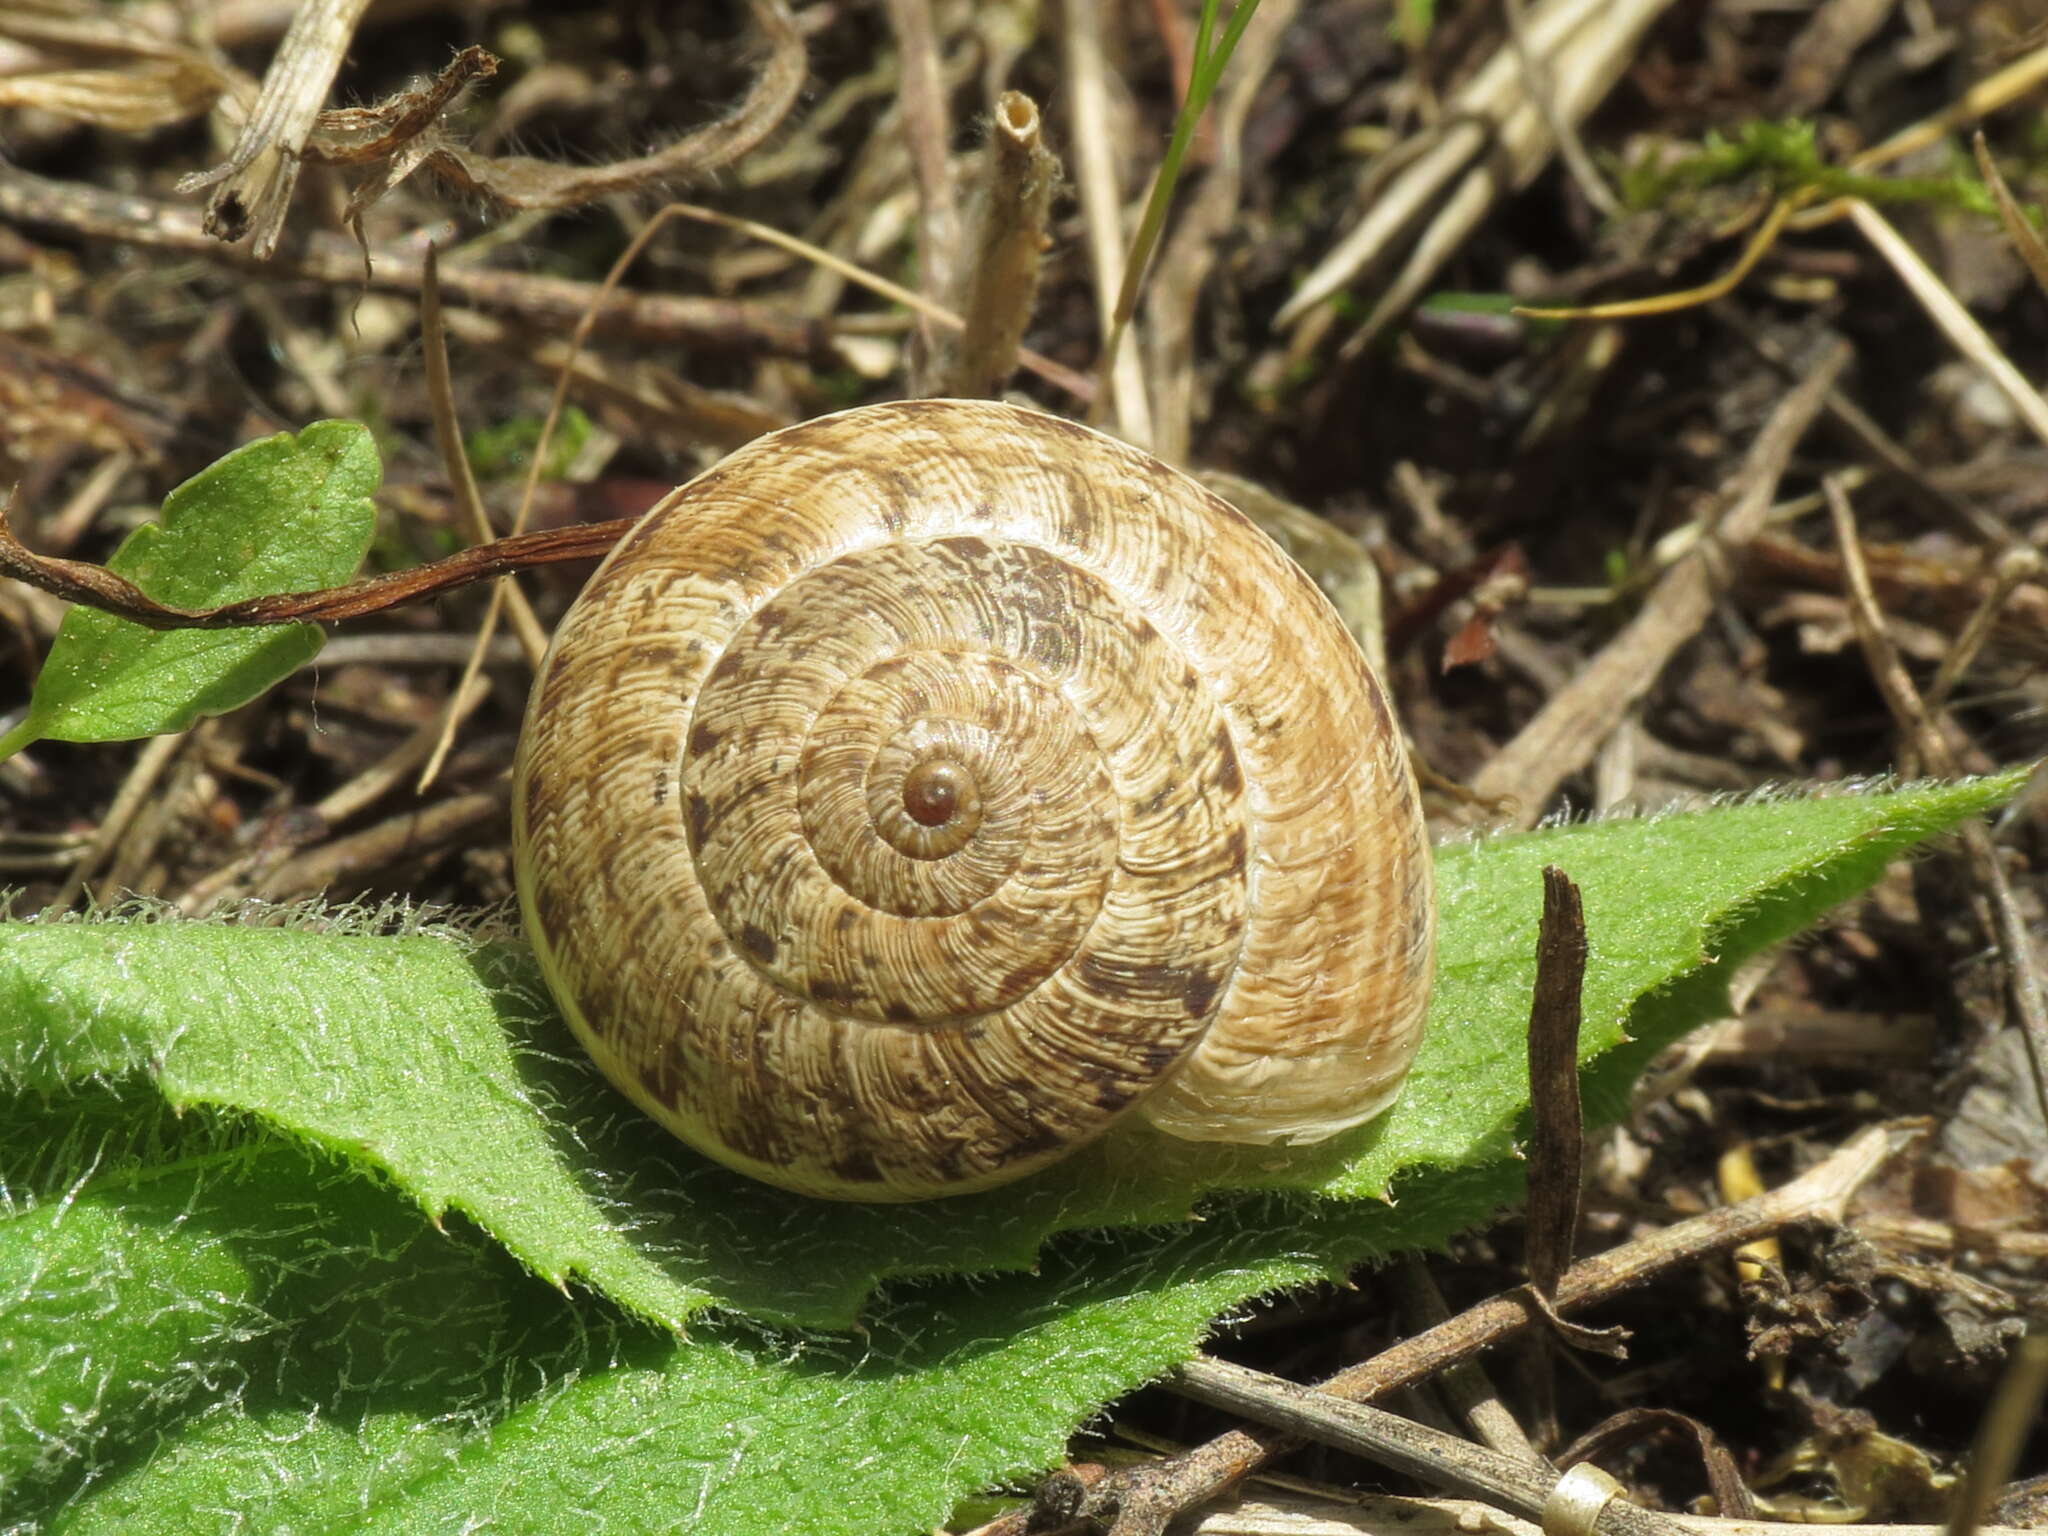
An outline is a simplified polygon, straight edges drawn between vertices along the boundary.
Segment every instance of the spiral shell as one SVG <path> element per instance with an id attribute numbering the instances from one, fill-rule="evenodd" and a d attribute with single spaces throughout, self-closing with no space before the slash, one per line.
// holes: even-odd
<path id="1" fill-rule="evenodd" d="M 1041 1167 L 1135 1111 L 1182 1138 L 1273 1143 L 1320 1140 L 1385 1108 L 1418 1045 L 1433 955 L 1430 865 L 1415 789 L 1381 686 L 1315 586 L 1240 514 L 1184 476 L 1118 441 L 1057 418 L 998 404 L 927 400 L 861 408 L 762 437 L 663 500 L 610 555 L 562 622 L 530 702 L 515 778 L 515 848 L 524 916 L 550 987 L 578 1036 L 616 1086 L 690 1145 L 755 1178 L 819 1196 L 900 1201 L 985 1188 Z"/>

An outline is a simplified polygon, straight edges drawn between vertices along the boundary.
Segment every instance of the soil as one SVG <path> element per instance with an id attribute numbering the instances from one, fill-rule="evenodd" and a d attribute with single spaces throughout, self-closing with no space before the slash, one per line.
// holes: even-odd
<path id="1" fill-rule="evenodd" d="M 1426 151 L 1476 110 L 1460 89 L 1510 44 L 1500 6 L 1461 0 L 1401 14 L 1379 0 L 1269 0 L 1191 154 L 1131 337 L 1166 457 L 1243 477 L 1355 538 L 1384 589 L 1390 683 L 1426 781 L 1436 830 L 1664 808 L 1779 786 L 1988 771 L 2043 754 L 2048 458 L 2039 423 L 1946 333 L 1838 193 L 1904 194 L 1874 205 L 2024 381 L 2048 377 L 2048 298 L 1983 189 L 1960 113 L 1907 155 L 1857 159 L 2048 46 L 2025 10 L 1986 0 L 1768 5 L 1699 0 L 1664 8 L 1618 50 L 1611 90 L 1573 118 L 1577 171 L 1546 147 L 1521 168 L 1497 145 L 1499 183 L 1384 322 L 1370 317 L 1459 181 L 1424 192 L 1383 248 L 1297 317 L 1284 308 Z M 431 238 L 448 283 L 455 400 L 492 519 L 509 528 L 577 310 L 668 194 L 767 225 L 950 304 L 967 248 L 919 198 L 919 151 L 957 178 L 939 209 L 971 209 L 1000 89 L 1029 95 L 1061 162 L 1024 344 L 1058 367 L 1014 374 L 1009 395 L 1081 419 L 1102 349 L 1084 151 L 1106 154 L 1129 232 L 1170 131 L 1196 28 L 1190 0 L 1088 11 L 1110 83 L 1088 90 L 1057 6 L 937 0 L 927 49 L 899 28 L 920 6 L 820 1 L 797 14 L 807 77 L 729 163 L 664 166 L 570 207 L 521 210 L 429 166 L 368 198 L 361 227 L 378 279 L 366 287 L 344 214 L 385 161 L 303 167 L 268 261 L 198 230 L 207 195 L 176 184 L 222 158 L 240 113 L 207 114 L 217 86 L 135 125 L 117 111 L 147 59 L 37 39 L 28 16 L 0 24 L 0 463 L 18 536 L 39 554 L 100 561 L 175 485 L 239 443 L 331 415 L 371 422 L 387 460 L 374 568 L 408 568 L 473 542 L 437 442 L 420 329 L 417 258 Z M 1795 1236 L 1747 1282 L 1721 1261 L 1637 1290 L 1589 1320 L 1631 1330 L 1625 1362 L 1543 1348 L 1496 1363 L 1505 1403 L 1546 1450 L 1629 1413 L 1602 1462 L 1648 1504 L 1717 1508 L 1697 1426 L 1780 1513 L 1808 1501 L 1871 1521 L 1942 1520 L 1946 1487 L 2026 1321 L 2048 1315 L 2048 1142 L 2007 977 L 2039 964 L 2045 815 L 2035 796 L 1984 841 L 1914 862 L 1747 978 L 1740 1020 L 1707 1032 L 1592 1158 L 1580 1250 L 1602 1247 L 1740 1195 L 1736 1150 L 1772 1185 L 1877 1117 L 1928 1115 L 1935 1132 L 1834 1231 Z M 531 670 L 503 627 L 433 785 L 392 755 L 433 738 L 489 599 L 475 587 L 336 627 L 319 664 L 169 746 L 40 744 L 0 766 L 0 846 L 17 913 L 138 894 L 194 913 L 323 893 L 479 910 L 511 894 L 504 780 Z M 690 306 L 638 311 L 595 328 L 530 513 L 542 530 L 629 516 L 762 429 L 941 382 L 948 343 L 892 301 L 739 229 L 679 219 L 656 230 L 625 286 Z M 424 120 L 451 143 L 589 169 L 755 110 L 764 53 L 741 5 L 429 3 L 372 6 L 325 102 L 403 97 L 475 43 L 498 69 Z M 1386 1275 L 1242 1320 L 1219 1352 L 1303 1380 L 1365 1357 L 1399 1331 Z M 1747 494 L 1769 513 L 1712 558 L 1711 601 L 1616 692 L 1593 690 L 1563 750 L 1516 758 L 1516 738 L 1670 601 L 1667 578 Z M 1203 1439 L 1228 1421 L 1162 1393 L 1143 1393 L 1075 1449 L 1084 1461 Z M 1959 660 L 1929 718 L 1904 712 L 1862 637 L 1826 478 L 1847 493 L 1893 664 L 1922 696 Z M 17 721 L 63 605 L 1 583 L 0 727 Z M 2048 194 L 2038 91 L 2020 89 L 1982 118 L 1988 152 L 2022 205 Z M 1522 1229 L 1512 1219 L 1428 1263 L 1453 1308 L 1518 1280 Z M 1751 450 L 1798 383 L 1840 344 L 1850 353 L 1835 394 L 1782 466 L 1758 466 Z M 1725 293 L 1649 313 L 1557 322 L 1507 308 L 1677 296 L 1729 274 L 1782 198 L 1795 215 Z M 216 59 L 261 79 L 289 7 L 222 5 Z M 85 56 L 113 78 L 62 114 L 6 88 Z M 2048 1431 L 2035 1427 L 1995 1517 L 2041 1523 Z M 544 629 L 591 569 L 586 561 L 522 579 Z M 1286 1464 L 1323 1485 L 1406 1486 L 1335 1452 Z M 168 7 L 130 5 L 120 22 L 187 43 Z M 931 65 L 935 100 L 904 89 Z"/>

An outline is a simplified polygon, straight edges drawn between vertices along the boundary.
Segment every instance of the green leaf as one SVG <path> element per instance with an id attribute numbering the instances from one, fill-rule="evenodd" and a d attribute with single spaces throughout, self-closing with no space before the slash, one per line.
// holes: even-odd
<path id="1" fill-rule="evenodd" d="M 1042 1232 L 1187 1201 L 1204 1180 L 1243 1178 L 1225 1165 L 1146 1180 L 1113 1157 L 1086 1158 L 1052 1213 L 1035 1187 L 905 1210 L 835 1207 L 757 1189 L 670 1149 L 564 1056 L 514 949 L 455 933 L 398 935 L 175 924 L 53 923 L 0 926 L 0 1138 L 0 1526 L 56 1531 L 362 1530 L 673 1529 L 884 1533 L 929 1528 L 967 1492 L 1047 1466 L 1078 1422 L 1195 1350 L 1214 1317 L 1249 1298 L 1409 1247 L 1436 1245 L 1513 1197 L 1536 871 L 1560 863 L 1583 885 L 1594 953 L 1586 998 L 1597 1119 L 1637 1057 L 1711 1009 L 1737 960 L 1873 878 L 1899 851 L 2012 794 L 2014 775 L 1966 784 L 1552 830 L 1443 850 L 1444 978 L 1423 1073 L 1391 1121 L 1330 1168 L 1290 1175 L 1323 1193 L 1212 1195 L 1198 1224 L 1067 1239 L 1042 1253 L 1033 1272 L 896 1284 L 870 1297 L 859 1333 L 829 1337 L 700 1316 L 685 1338 L 646 1330 L 591 1298 L 566 1297 L 509 1260 L 505 1227 L 547 1246 L 589 1242 L 581 1263 L 643 1261 L 658 1280 L 689 1274 L 703 1299 L 799 1297 L 755 1310 L 788 1318 L 900 1269 L 981 1268 L 1003 1221 Z M 485 1102 L 516 1121 L 546 1105 L 546 1137 L 514 1144 Z M 562 1176 L 586 1198 L 573 1217 L 517 1209 L 555 1205 Z M 438 1232 L 417 1217 L 419 1203 L 476 1212 Z M 533 1156 L 522 1195 L 487 1165 Z M 1399 1204 L 1358 1198 L 1394 1177 Z M 170 1118 L 162 1103 L 232 1108 Z"/>
<path id="2" fill-rule="evenodd" d="M 0 1397 L 26 1411 L 0 1426 L 0 1519 L 40 1518 L 49 1532 L 273 1530 L 464 1531 L 486 1510 L 495 1530 L 556 1531 L 578 1510 L 620 1530 L 882 1533 L 930 1528 L 962 1493 L 1049 1465 L 1081 1416 L 1192 1353 L 1217 1314 L 1253 1295 L 1338 1272 L 1380 1248 L 1336 1218 L 1289 1202 L 1255 1201 L 1235 1220 L 1070 1246 L 1033 1275 L 909 1288 L 885 1300 L 859 1338 L 793 1337 L 729 1322 L 696 1327 L 687 1340 L 654 1335 L 565 1300 L 502 1262 L 482 1239 L 421 1229 L 394 1196 L 284 1147 L 254 1144 L 161 1169 L 146 1203 L 83 1194 L 56 1220 L 0 1222 L 0 1277 L 16 1273 L 27 1253 L 92 1296 L 94 1316 L 132 1320 L 96 1338 L 48 1393 L 27 1392 L 0 1356 Z M 59 1454 L 9 1430 L 59 1400 L 75 1404 Z M 1446 1218 L 1417 1208 L 1387 1227 L 1394 1242 L 1441 1241 Z M 274 1233 L 250 1224 L 235 1191 L 285 1204 Z M 175 1364 L 156 1338 L 182 1331 L 190 1352 Z M 46 1249 L 74 1213 L 80 1230 L 61 1254 Z M 294 1162 L 309 1179 L 296 1200 L 285 1189 Z"/>
<path id="3" fill-rule="evenodd" d="M 1702 814 L 1577 826 L 1441 850 L 1441 960 L 1429 1037 L 1401 1103 L 1370 1127 L 1279 1161 L 1271 1151 L 1196 1147 L 1132 1127 L 1039 1176 L 1001 1191 L 901 1208 L 824 1204 L 755 1185 L 692 1155 L 629 1110 L 594 1077 L 546 1005 L 523 950 L 447 932 L 374 937 L 324 918 L 298 928 L 92 921 L 0 925 L 0 1086 L 41 1089 L 146 1070 L 169 1103 L 246 1113 L 389 1180 L 431 1214 L 465 1213 L 550 1282 L 581 1278 L 629 1309 L 671 1327 L 712 1303 L 781 1324 L 848 1327 L 874 1285 L 889 1276 L 1027 1268 L 1056 1231 L 1177 1222 L 1218 1190 L 1291 1189 L 1371 1203 L 1420 1170 L 1509 1167 L 1526 1097 L 1524 1045 L 1540 865 L 1556 861 L 1583 885 L 1591 943 L 1582 1057 L 1593 1064 L 1634 1036 L 1641 1050 L 1667 1041 L 1717 1009 L 1731 967 L 1875 877 L 1888 858 L 2009 796 L 2020 780 L 2013 774 L 1962 785 L 1730 807 Z"/>
<path id="4" fill-rule="evenodd" d="M 352 422 L 328 421 L 245 445 L 183 483 L 165 499 L 160 522 L 137 527 L 106 565 L 160 603 L 183 608 L 207 608 L 248 598 L 340 584 L 355 574 L 375 529 L 372 496 L 381 478 L 380 458 L 368 430 Z M 172 732 L 245 703 L 317 654 L 324 634 L 315 624 L 289 624 L 251 629 L 158 631 L 82 606 L 67 614 L 41 672 L 25 719 L 0 741 L 0 759 L 41 738 L 93 743 Z"/>
<path id="5" fill-rule="evenodd" d="M 537 416 L 516 417 L 470 433 L 464 445 L 473 470 L 481 479 L 501 478 L 523 473 L 540 438 L 544 418 Z M 567 474 L 594 431 L 594 424 L 582 409 L 572 405 L 565 407 L 541 472 L 544 479 L 557 479 Z"/>

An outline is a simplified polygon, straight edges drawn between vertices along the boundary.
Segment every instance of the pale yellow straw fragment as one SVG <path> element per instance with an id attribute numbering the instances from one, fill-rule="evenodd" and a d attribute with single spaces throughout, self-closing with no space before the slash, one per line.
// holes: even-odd
<path id="1" fill-rule="evenodd" d="M 1848 215 L 1863 235 L 1896 272 L 1954 347 L 1973 363 L 2003 392 L 2037 437 L 2048 444 L 2048 404 L 1910 245 L 1873 206 L 1857 198 L 1845 201 Z"/>

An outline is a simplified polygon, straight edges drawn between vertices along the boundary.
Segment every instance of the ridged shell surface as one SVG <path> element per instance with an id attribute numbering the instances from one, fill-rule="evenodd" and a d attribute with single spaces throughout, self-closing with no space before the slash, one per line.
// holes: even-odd
<path id="1" fill-rule="evenodd" d="M 987 402 L 915 401 L 853 410 L 762 437 L 668 497 L 612 552 L 563 620 L 531 699 L 516 771 L 515 846 L 523 912 L 551 989 L 580 1039 L 616 1085 L 693 1147 L 764 1181 L 837 1199 L 908 1200 L 985 1188 L 1042 1167 L 1134 1111 L 1184 1138 L 1277 1143 L 1320 1139 L 1372 1116 L 1390 1100 L 1418 1044 L 1432 961 L 1430 864 L 1415 789 L 1381 686 L 1314 584 L 1242 516 L 1183 475 L 1116 440 L 1054 417 Z"/>

